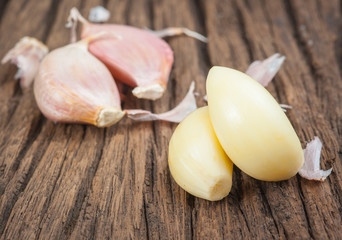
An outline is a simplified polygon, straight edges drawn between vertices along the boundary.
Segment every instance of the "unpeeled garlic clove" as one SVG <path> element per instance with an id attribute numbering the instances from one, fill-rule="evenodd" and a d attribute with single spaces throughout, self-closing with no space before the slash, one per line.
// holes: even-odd
<path id="1" fill-rule="evenodd" d="M 109 32 L 121 37 L 121 39 L 101 39 L 90 43 L 89 51 L 106 65 L 114 77 L 114 78 L 123 82 L 130 86 L 134 87 L 133 94 L 139 98 L 142 98 L 154 100 L 160 98 L 163 94 L 165 90 L 173 62 L 173 52 L 168 44 L 163 40 L 147 31 L 139 29 L 134 27 L 114 24 L 96 24 L 90 23 L 82 17 L 76 8 L 72 8 L 70 15 L 69 20 L 74 23 L 70 25 L 75 29 L 76 21 L 80 21 L 83 25 L 81 37 L 84 38 L 102 32 Z M 75 30 L 72 30 L 73 38 L 74 41 L 76 37 Z"/>
<path id="2" fill-rule="evenodd" d="M 18 71 L 15 76 L 16 80 L 20 78 L 20 85 L 22 88 L 26 88 L 30 86 L 34 79 L 38 71 L 41 62 L 48 52 L 48 48 L 43 43 L 38 40 L 34 38 L 28 37 L 23 37 L 4 57 L 1 62 L 3 64 L 9 61 L 12 63 L 17 65 Z"/>
<path id="3" fill-rule="evenodd" d="M 229 194 L 232 184 L 232 180 L 233 164 L 222 148 L 215 134 L 209 118 L 208 107 L 202 107 L 189 114 L 177 127 L 172 136 L 169 145 L 168 162 L 170 171 L 175 181 L 186 191 L 195 196 L 212 201 L 220 200 Z"/>
<path id="4" fill-rule="evenodd" d="M 112 76 L 104 64 L 87 51 L 88 43 L 91 38 L 56 49 L 49 53 L 42 62 L 38 73 L 34 83 L 34 92 L 37 103 L 43 114 L 49 119 L 57 122 L 80 123 L 91 124 L 100 127 L 110 126 L 118 121 L 125 115 L 121 109 L 119 92 Z"/>
<path id="5" fill-rule="evenodd" d="M 249 175 L 257 179 L 267 181 L 278 181 L 288 179 L 295 175 L 303 165 L 304 157 L 300 142 L 290 122 L 276 101 L 267 90 L 254 80 L 247 75 L 239 71 L 223 67 L 213 67 L 209 72 L 207 79 L 207 94 L 210 118 L 216 134 L 224 150 L 237 167 Z"/>

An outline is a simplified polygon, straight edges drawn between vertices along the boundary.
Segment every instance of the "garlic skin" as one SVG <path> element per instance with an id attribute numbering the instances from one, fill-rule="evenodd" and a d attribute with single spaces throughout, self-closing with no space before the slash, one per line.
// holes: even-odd
<path id="1" fill-rule="evenodd" d="M 95 7 L 90 9 L 89 15 L 88 17 L 89 21 L 99 23 L 108 21 L 110 17 L 110 13 L 107 9 L 102 6 L 97 6 Z"/>
<path id="2" fill-rule="evenodd" d="M 118 121 L 125 115 L 121 110 L 119 93 L 113 78 L 105 65 L 87 51 L 88 41 L 84 40 L 55 50 L 49 53 L 42 62 L 38 73 L 34 83 L 34 93 L 38 106 L 44 115 L 49 119 L 57 122 L 80 123 L 92 124 L 98 127 L 106 127 L 112 125 Z"/>
<path id="3" fill-rule="evenodd" d="M 215 134 L 209 118 L 208 107 L 202 107 L 189 114 L 178 126 L 172 136 L 169 145 L 168 163 L 170 171 L 174 179 L 184 190 L 197 197 L 212 201 L 220 200 L 228 195 L 231 189 L 232 183 L 233 164 L 223 150 Z"/>
<path id="4" fill-rule="evenodd" d="M 161 120 L 178 123 L 185 119 L 186 116 L 190 113 L 197 109 L 196 98 L 195 100 L 194 92 L 195 84 L 196 83 L 192 82 L 188 91 L 188 92 L 182 101 L 174 108 L 169 111 L 163 113 L 157 114 L 151 112 L 146 110 L 136 109 L 131 109 L 125 110 L 126 113 L 128 117 L 136 121 L 150 121 Z"/>
<path id="5" fill-rule="evenodd" d="M 209 72 L 207 79 L 207 94 L 210 118 L 216 134 L 223 148 L 234 164 L 247 174 L 257 179 L 267 181 L 277 181 L 289 179 L 297 173 L 303 164 L 304 157 L 300 142 L 291 124 L 279 105 L 269 92 L 256 81 L 247 75 L 239 71 L 223 67 L 213 67 Z"/>
<path id="6" fill-rule="evenodd" d="M 308 143 L 305 149 L 303 149 L 304 155 L 304 164 L 300 170 L 299 169 L 299 174 L 300 176 L 309 180 L 322 181 L 322 182 L 331 174 L 332 170 L 332 168 L 331 168 L 327 170 L 321 170 L 320 167 L 320 159 L 321 155 L 322 143 L 319 137 L 315 136 L 313 140 Z"/>
<path id="7" fill-rule="evenodd" d="M 9 61 L 14 64 L 18 66 L 18 71 L 15 76 L 15 80 L 20 78 L 20 85 L 22 89 L 29 87 L 33 81 L 38 71 L 41 62 L 48 52 L 48 47 L 38 40 L 34 38 L 28 36 L 21 38 L 19 42 L 4 56 L 1 62 L 3 64 Z"/>

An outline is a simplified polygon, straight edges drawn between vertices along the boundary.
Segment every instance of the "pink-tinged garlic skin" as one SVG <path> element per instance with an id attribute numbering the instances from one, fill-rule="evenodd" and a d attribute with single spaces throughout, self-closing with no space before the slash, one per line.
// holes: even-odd
<path id="1" fill-rule="evenodd" d="M 23 37 L 4 57 L 1 62 L 3 64 L 9 61 L 14 64 L 18 66 L 18 71 L 15 76 L 16 80 L 20 78 L 20 84 L 21 88 L 26 88 L 30 86 L 34 79 L 38 71 L 41 62 L 48 52 L 48 48 L 41 42 L 34 38 L 28 37 Z"/>
<path id="2" fill-rule="evenodd" d="M 331 174 L 332 170 L 332 167 L 328 170 L 321 170 L 320 167 L 320 159 L 321 155 L 322 143 L 320 139 L 316 136 L 315 136 L 313 140 L 308 143 L 305 149 L 303 149 L 304 155 L 304 164 L 300 170 L 299 169 L 299 174 L 300 176 L 309 180 L 322 181 L 322 182 Z"/>
<path id="3" fill-rule="evenodd" d="M 126 111 L 128 117 L 136 121 L 153 121 L 160 120 L 179 123 L 180 122 L 184 120 L 186 116 L 187 116 L 192 112 L 197 109 L 197 106 L 195 97 L 194 92 L 195 84 L 196 83 L 192 82 L 188 91 L 188 92 L 182 101 L 174 108 L 169 111 L 159 114 L 155 114 L 149 111 L 138 109 L 133 109 L 125 110 L 125 113 Z"/>
<path id="4" fill-rule="evenodd" d="M 48 54 L 42 62 L 34 84 L 34 92 L 37 103 L 43 114 L 49 119 L 57 122 L 80 123 L 91 124 L 100 127 L 110 126 L 122 118 L 124 114 L 121 110 L 119 93 L 113 78 L 105 65 L 88 52 L 86 42 L 78 42 L 55 50 Z"/>
<path id="5" fill-rule="evenodd" d="M 113 24 L 102 24 L 102 25 L 87 23 L 83 23 L 82 39 L 100 32 L 110 32 L 117 36 L 117 38 L 104 38 L 91 42 L 89 46 L 89 51 L 106 65 L 114 77 L 116 79 L 134 87 L 133 94 L 139 98 L 142 98 L 154 100 L 160 98 L 165 90 L 173 62 L 173 52 L 169 45 L 163 40 L 147 31 L 133 27 Z"/>
<path id="6" fill-rule="evenodd" d="M 253 62 L 248 68 L 245 73 L 254 79 L 258 82 L 263 86 L 266 87 L 272 80 L 279 70 L 286 58 L 278 53 L 276 53 L 264 60 L 258 60 Z"/>

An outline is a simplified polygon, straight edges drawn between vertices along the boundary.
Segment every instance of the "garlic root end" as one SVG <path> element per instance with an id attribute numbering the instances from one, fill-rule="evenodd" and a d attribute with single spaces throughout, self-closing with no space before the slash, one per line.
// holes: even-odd
<path id="1" fill-rule="evenodd" d="M 111 108 L 104 108 L 106 109 L 102 109 L 99 114 L 96 122 L 96 126 L 99 127 L 108 127 L 118 122 L 125 114 L 123 111 L 117 109 Z"/>
<path id="2" fill-rule="evenodd" d="M 139 98 L 147 99 L 151 100 L 155 100 L 161 97 L 163 94 L 165 90 L 165 88 L 159 84 L 155 84 L 151 85 L 142 87 L 139 86 L 134 88 L 132 92 L 135 97 Z"/>

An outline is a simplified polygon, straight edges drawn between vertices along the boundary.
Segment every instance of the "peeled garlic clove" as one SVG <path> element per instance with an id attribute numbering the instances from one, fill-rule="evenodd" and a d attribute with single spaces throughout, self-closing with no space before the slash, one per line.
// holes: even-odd
<path id="1" fill-rule="evenodd" d="M 125 113 L 126 111 L 128 117 L 134 120 L 139 121 L 149 121 L 162 120 L 166 121 L 179 123 L 180 122 L 190 113 L 197 109 L 196 101 L 193 90 L 194 91 L 195 84 L 196 83 L 192 82 L 188 92 L 184 99 L 179 103 L 176 107 L 169 111 L 164 113 L 158 114 L 153 113 L 149 111 L 139 109 L 135 109 L 125 110 Z"/>
<path id="2" fill-rule="evenodd" d="M 20 85 L 22 88 L 26 88 L 30 86 L 34 78 L 38 71 L 40 63 L 45 56 L 48 52 L 48 48 L 41 42 L 34 38 L 28 37 L 23 37 L 4 57 L 1 62 L 3 64 L 9 61 L 14 64 L 19 68 L 15 76 L 16 80 L 20 78 Z"/>
<path id="3" fill-rule="evenodd" d="M 72 21 L 71 27 L 75 28 L 75 23 L 79 20 L 83 25 L 81 37 L 84 38 L 102 32 L 109 32 L 121 37 L 121 39 L 102 39 L 91 42 L 88 50 L 108 67 L 114 78 L 125 83 L 134 88 L 133 93 L 136 97 L 154 100 L 160 98 L 163 94 L 165 90 L 173 62 L 173 53 L 169 45 L 163 40 L 147 31 L 142 30 L 134 27 L 114 24 L 94 24 L 90 23 L 80 15 L 77 9 L 73 8 L 70 14 L 69 21 Z"/>
<path id="4" fill-rule="evenodd" d="M 307 145 L 307 147 L 303 150 L 304 152 L 304 159 L 305 159 L 303 167 L 299 170 L 299 174 L 300 176 L 309 180 L 323 181 L 331 174 L 332 170 L 332 168 L 328 169 L 330 170 L 324 170 L 326 171 L 320 169 L 320 158 L 321 154 L 322 144 L 321 140 L 317 137 L 315 137 L 314 140 L 310 141 Z"/>
<path id="5" fill-rule="evenodd" d="M 272 181 L 278 181 L 288 179 L 295 175 L 303 165 L 304 157 L 300 142 L 291 124 L 277 102 L 265 88 L 247 75 L 241 72 L 231 69 L 223 67 L 213 67 L 209 72 L 207 79 L 207 93 L 210 118 L 216 134 L 224 150 L 236 166 L 249 175 L 259 180 Z"/>
<path id="6" fill-rule="evenodd" d="M 209 118 L 208 107 L 203 107 L 196 110 L 189 115 L 178 125 L 171 138 L 169 145 L 169 153 L 168 162 L 170 171 L 175 181 L 186 191 L 195 196 L 212 201 L 220 200 L 229 194 L 232 184 L 232 180 L 233 164 L 223 150 L 215 134 Z"/>
<path id="7" fill-rule="evenodd" d="M 40 109 L 45 116 L 51 120 L 58 122 L 79 123 L 91 124 L 100 127 L 110 126 L 118 121 L 125 115 L 121 110 L 119 93 L 112 76 L 105 65 L 87 51 L 88 42 L 85 40 L 54 50 L 47 55 L 42 62 L 34 84 L 34 92 L 37 103 Z"/>

